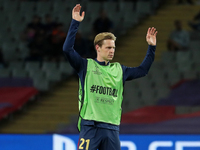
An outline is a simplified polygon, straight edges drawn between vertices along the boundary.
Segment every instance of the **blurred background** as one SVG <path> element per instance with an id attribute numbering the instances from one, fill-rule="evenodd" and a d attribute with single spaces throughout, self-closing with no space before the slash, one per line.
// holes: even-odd
<path id="1" fill-rule="evenodd" d="M 106 31 L 113 32 L 117 37 L 116 45 L 117 47 L 114 60 L 119 62 L 124 65 L 132 67 L 139 66 L 145 57 L 148 46 L 146 42 L 146 34 L 148 27 L 154 27 L 158 30 L 156 55 L 155 60 L 147 76 L 136 80 L 126 82 L 124 92 L 123 110 L 120 133 L 125 134 L 200 134 L 200 65 L 200 0 L 0 0 L 0 114 L 0 133 L 5 134 L 78 134 L 76 126 L 78 115 L 78 77 L 64 56 L 62 50 L 62 46 L 68 31 L 71 20 L 71 12 L 76 3 L 80 3 L 83 9 L 86 13 L 85 20 L 81 22 L 74 47 L 81 56 L 87 58 L 95 58 L 96 54 L 93 45 L 93 41 L 94 37 L 97 33 Z"/>

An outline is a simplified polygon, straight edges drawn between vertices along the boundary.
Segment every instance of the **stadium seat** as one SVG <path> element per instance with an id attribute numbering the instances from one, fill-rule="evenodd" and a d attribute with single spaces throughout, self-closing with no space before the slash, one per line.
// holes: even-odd
<path id="1" fill-rule="evenodd" d="M 196 51 L 200 50 L 200 44 L 199 40 L 193 40 L 191 41 L 190 42 L 189 49 L 192 50 L 198 50 Z"/>
<path id="2" fill-rule="evenodd" d="M 25 62 L 25 70 L 28 71 L 35 70 L 39 70 L 40 68 L 40 62 Z"/>
<path id="3" fill-rule="evenodd" d="M 43 62 L 41 67 L 42 71 L 46 71 L 45 72 L 49 70 L 53 70 L 51 69 L 56 70 L 57 68 L 57 63 L 53 62 Z"/>
<path id="4" fill-rule="evenodd" d="M 125 12 L 121 15 L 123 15 L 122 19 L 123 17 L 124 19 L 125 26 L 123 26 L 127 29 L 134 26 L 135 25 L 139 23 L 139 18 L 138 14 L 129 12 L 127 12 L 129 11 Z"/>
<path id="5" fill-rule="evenodd" d="M 159 81 L 165 80 L 166 76 L 163 68 L 164 68 L 163 64 L 161 63 L 160 62 L 160 66 L 158 66 L 154 63 L 153 63 L 149 71 L 147 77 L 148 75 L 148 78 L 154 82 Z"/>
<path id="6" fill-rule="evenodd" d="M 199 68 L 200 64 L 199 62 L 195 62 L 194 65 L 193 69 L 197 72 L 200 73 L 200 66 Z"/>
<path id="7" fill-rule="evenodd" d="M 177 83 L 182 79 L 181 72 L 175 69 L 170 69 L 172 70 L 168 69 L 166 70 L 165 71 L 165 72 L 167 76 L 167 81 L 169 85 L 170 86 L 171 86 Z"/>
<path id="8" fill-rule="evenodd" d="M 21 61 L 14 61 L 10 62 L 8 67 L 10 70 L 17 69 L 24 69 L 24 63 Z"/>
<path id="9" fill-rule="evenodd" d="M 62 22 L 64 24 L 64 28 L 68 28 L 72 19 L 71 18 L 71 11 L 70 13 L 68 12 L 61 12 L 61 13 L 56 15 L 56 14 L 53 15 L 55 19 L 56 17 L 58 22 Z M 60 15 L 61 14 L 63 15 Z"/>
<path id="10" fill-rule="evenodd" d="M 42 2 L 37 2 L 36 5 L 36 13 L 38 14 L 42 14 L 46 13 L 46 14 L 51 12 L 52 7 L 53 7 L 51 2 L 46 1 L 48 2 L 44 2 L 40 1 Z"/>
<path id="11" fill-rule="evenodd" d="M 59 70 L 57 64 L 58 63 L 52 62 L 43 62 L 41 67 L 41 71 L 45 72 L 45 77 L 50 81 L 57 82 L 61 80 L 62 78 L 61 74 L 62 74 Z"/>
<path id="12" fill-rule="evenodd" d="M 137 87 L 141 92 L 141 98 L 145 105 L 153 105 L 155 102 L 155 91 L 152 83 L 149 79 L 148 77 L 143 77 L 135 80 Z"/>
<path id="13" fill-rule="evenodd" d="M 92 23 L 94 22 L 90 22 L 88 25 L 88 22 L 85 21 L 81 23 L 79 27 L 79 32 L 83 35 L 87 36 L 87 37 L 91 35 L 92 34 L 93 24 Z"/>
<path id="14" fill-rule="evenodd" d="M 13 69 L 12 72 L 12 77 L 28 77 L 28 72 L 23 69 Z"/>
<path id="15" fill-rule="evenodd" d="M 9 77 L 11 76 L 11 71 L 7 69 L 0 69 L 0 78 Z"/>
<path id="16" fill-rule="evenodd" d="M 190 106 L 176 106 L 176 114 L 185 114 L 190 112 Z"/>
<path id="17" fill-rule="evenodd" d="M 155 96 L 156 100 L 158 100 L 162 98 L 166 98 L 169 94 L 170 92 L 170 88 L 165 84 L 167 83 L 163 83 L 163 85 L 161 82 L 159 86 L 158 84 L 155 88 Z"/>
<path id="18" fill-rule="evenodd" d="M 148 87 L 142 89 L 142 91 L 141 96 L 142 100 L 146 106 L 156 105 L 154 104 L 156 104 L 156 100 L 155 93 L 156 95 L 155 90 L 154 88 L 146 88 Z"/>
<path id="19" fill-rule="evenodd" d="M 200 111 L 200 106 L 193 106 L 191 107 L 190 108 L 190 112 L 193 113 L 199 111 Z"/>
<path id="20" fill-rule="evenodd" d="M 183 74 L 183 79 L 187 79 L 191 80 L 199 78 L 198 77 L 198 75 L 196 70 L 191 69 L 191 70 L 184 71 Z"/>
<path id="21" fill-rule="evenodd" d="M 22 20 L 20 19 L 16 21 L 15 20 L 11 22 L 10 26 L 8 26 L 12 29 L 11 30 L 13 37 L 15 37 L 15 40 L 18 35 L 18 39 L 17 37 L 18 40 L 20 35 L 25 28 L 25 25 L 16 26 L 17 23 L 18 25 L 21 21 L 22 24 Z"/>
<path id="22" fill-rule="evenodd" d="M 17 58 L 16 59 L 16 55 L 15 51 L 16 53 L 17 43 L 9 42 L 4 42 L 2 45 L 2 50 L 4 57 L 5 61 L 9 62 L 10 61 L 16 60 Z"/>
<path id="23" fill-rule="evenodd" d="M 2 2 L 3 10 L 3 11 L 7 13 L 11 11 L 13 12 L 13 13 L 18 11 L 19 7 L 19 1 L 11 1 L 7 0 Z"/>
<path id="24" fill-rule="evenodd" d="M 52 13 L 57 14 L 57 15 L 62 14 L 67 12 L 67 4 L 60 1 L 55 1 L 54 3 L 53 1 L 52 8 Z"/>
<path id="25" fill-rule="evenodd" d="M 0 23 L 4 23 L 6 20 L 6 16 L 7 18 L 6 13 L 2 13 L 2 15 L 0 15 Z M 4 28 L 4 30 L 5 30 L 5 29 Z"/>
<path id="26" fill-rule="evenodd" d="M 104 1 L 102 4 L 102 9 L 104 9 L 108 14 L 111 13 L 115 14 L 116 11 L 117 13 L 117 7 L 118 3 L 116 2 L 108 1 Z"/>
<path id="27" fill-rule="evenodd" d="M 100 15 L 99 14 L 100 10 L 102 10 L 102 2 L 94 2 L 90 1 L 92 2 L 87 2 L 86 5 L 86 10 L 88 14 L 91 13 L 96 14 L 96 17 Z"/>
<path id="28" fill-rule="evenodd" d="M 14 35 L 10 33 L 5 32 L 1 32 L 2 36 L 2 40 L 1 41 L 2 43 L 2 47 L 4 47 L 4 43 L 10 43 L 11 44 L 12 43 L 14 47 L 14 43 L 15 44 L 13 40 L 14 40 Z M 6 49 L 10 47 L 8 46 L 6 46 Z"/>
<path id="29" fill-rule="evenodd" d="M 24 1 L 26 2 L 21 2 L 19 7 L 19 11 L 22 13 L 27 14 L 25 13 L 31 12 L 35 13 L 36 11 L 35 12 L 36 6 L 36 2 Z"/>
<path id="30" fill-rule="evenodd" d="M 32 21 L 32 17 L 36 14 L 34 11 L 31 11 L 27 9 L 26 13 L 22 12 L 19 13 L 23 15 L 20 15 L 23 17 L 23 21 L 21 22 L 23 22 L 23 26 L 26 27 L 26 25 Z"/>
<path id="31" fill-rule="evenodd" d="M 119 9 L 119 11 L 123 13 L 128 12 L 131 14 L 133 14 L 134 10 L 134 3 L 133 2 L 119 1 L 118 5 Z"/>
<path id="32" fill-rule="evenodd" d="M 147 87 L 150 88 L 152 87 L 152 82 L 149 82 L 151 81 L 147 78 L 149 77 L 144 77 L 136 79 L 135 78 L 135 83 L 138 87 L 138 88 L 142 89 Z"/>
<path id="33" fill-rule="evenodd" d="M 36 79 L 45 79 L 46 73 L 39 69 L 35 69 L 37 68 L 29 70 L 28 69 L 29 77 L 32 78 L 33 80 Z"/>
<path id="34" fill-rule="evenodd" d="M 173 63 L 175 63 L 176 57 L 176 53 L 175 52 L 165 51 L 161 54 L 161 61 L 166 64 Z"/>
<path id="35" fill-rule="evenodd" d="M 50 90 L 50 85 L 49 81 L 44 78 L 35 78 L 33 79 L 34 85 L 34 87 L 38 89 L 40 91 L 45 92 L 49 90 Z"/>
<path id="36" fill-rule="evenodd" d="M 67 77 L 72 75 L 74 71 L 74 70 L 69 63 L 70 62 L 60 62 L 58 68 L 60 72 L 67 76 Z"/>
<path id="37" fill-rule="evenodd" d="M 134 82 L 135 81 L 129 81 L 125 83 L 124 90 L 123 103 L 122 107 L 124 112 L 125 112 L 136 109 L 140 107 L 144 106 L 144 104 L 141 99 L 140 92 L 140 90 L 139 90 Z"/>
<path id="38" fill-rule="evenodd" d="M 26 43 L 19 41 L 17 47 L 19 48 L 20 58 L 23 60 L 28 57 L 30 52 L 27 46 L 27 43 Z"/>
<path id="39" fill-rule="evenodd" d="M 61 81 L 62 78 L 61 73 L 61 71 L 60 73 L 58 69 L 52 69 L 54 68 L 46 70 L 46 78 L 50 81 L 57 82 Z"/>
<path id="40" fill-rule="evenodd" d="M 50 88 L 50 82 L 48 78 L 46 77 L 46 73 L 41 70 L 37 68 L 38 69 L 34 68 L 36 69 L 29 70 L 29 76 L 33 81 L 35 89 L 36 88 L 40 91 L 48 91 Z"/>
<path id="41" fill-rule="evenodd" d="M 190 51 L 185 51 L 187 52 L 183 51 L 178 51 L 176 54 L 176 62 L 178 69 L 178 70 L 183 71 L 191 70 L 193 62 L 192 60 L 191 62 L 192 55 Z"/>
<path id="42" fill-rule="evenodd" d="M 151 2 L 149 1 L 137 1 L 136 5 L 136 9 L 137 15 L 138 13 L 140 17 L 141 16 L 150 15 L 152 12 L 151 6 Z"/>
<path id="43" fill-rule="evenodd" d="M 191 53 L 192 51 L 192 56 L 190 61 L 194 61 L 194 63 L 200 63 L 200 58 L 199 60 L 200 52 L 200 48 L 197 50 L 192 50 Z"/>

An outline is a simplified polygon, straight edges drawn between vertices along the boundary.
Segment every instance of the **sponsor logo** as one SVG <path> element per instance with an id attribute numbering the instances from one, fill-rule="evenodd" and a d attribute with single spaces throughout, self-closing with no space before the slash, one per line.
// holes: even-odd
<path id="1" fill-rule="evenodd" d="M 160 148 L 167 148 L 165 149 L 175 146 L 175 149 L 173 150 L 186 150 L 183 148 L 195 148 L 199 147 L 200 149 L 200 141 L 177 141 L 174 143 L 171 141 L 152 141 L 154 142 L 150 143 L 149 148 L 149 150 L 158 150 Z"/>
<path id="2" fill-rule="evenodd" d="M 97 97 L 95 102 L 97 103 L 106 104 L 113 105 L 114 101 L 113 99 L 108 99 Z"/>
<path id="3" fill-rule="evenodd" d="M 176 142 L 170 141 L 152 141 L 149 145 L 147 150 L 158 150 L 163 148 L 166 150 L 185 150 L 188 148 L 199 148 L 200 150 L 200 141 L 174 141 Z M 61 136 L 61 135 L 54 134 L 53 137 L 53 150 L 76 150 L 77 147 L 76 146 L 75 141 L 65 136 Z M 122 139 L 121 143 L 121 147 L 122 149 L 131 150 L 140 150 L 133 141 L 128 141 L 124 140 L 124 142 Z"/>
<path id="4" fill-rule="evenodd" d="M 96 67 L 96 70 L 91 71 L 95 74 L 100 75 L 102 74 L 99 70 L 98 66 L 94 66 Z"/>
<path id="5" fill-rule="evenodd" d="M 135 144 L 136 143 L 134 143 L 131 141 L 121 141 L 121 147 L 127 148 L 127 150 L 137 150 L 137 148 Z"/>
<path id="6" fill-rule="evenodd" d="M 95 92 L 99 94 L 107 95 L 117 97 L 118 89 L 114 89 L 109 87 L 105 87 L 97 85 L 92 85 L 90 89 L 90 92 L 93 93 Z"/>
<path id="7" fill-rule="evenodd" d="M 75 142 L 71 139 L 67 137 L 55 134 L 53 136 L 53 150 L 76 150 L 76 146 Z"/>

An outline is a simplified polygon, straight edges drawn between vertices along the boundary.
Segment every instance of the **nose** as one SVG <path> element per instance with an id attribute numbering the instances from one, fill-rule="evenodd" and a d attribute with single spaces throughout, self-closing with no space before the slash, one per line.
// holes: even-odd
<path id="1" fill-rule="evenodd" d="M 113 48 L 112 47 L 110 52 L 113 53 L 115 52 L 115 49 Z"/>

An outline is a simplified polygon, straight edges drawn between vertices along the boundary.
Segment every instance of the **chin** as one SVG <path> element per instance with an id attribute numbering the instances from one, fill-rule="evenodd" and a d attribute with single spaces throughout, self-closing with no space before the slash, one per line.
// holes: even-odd
<path id="1" fill-rule="evenodd" d="M 108 57 L 108 60 L 112 60 L 114 58 L 112 57 Z"/>

